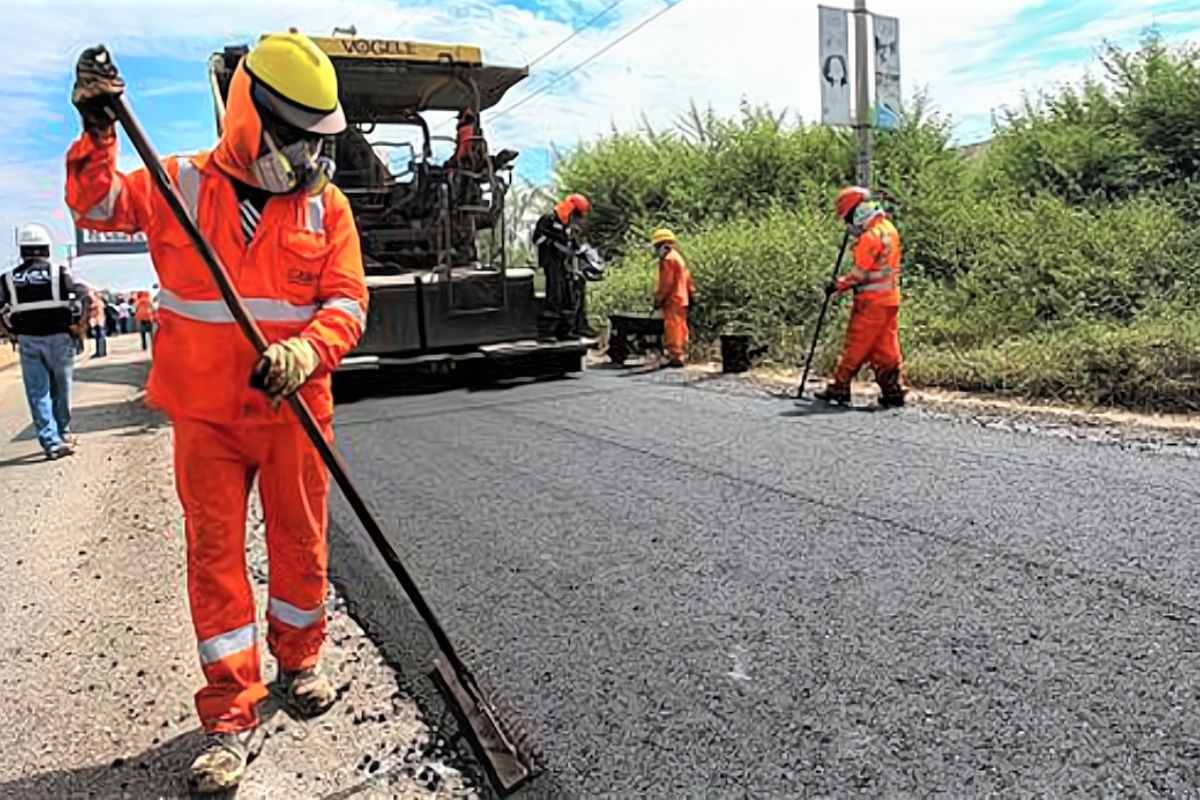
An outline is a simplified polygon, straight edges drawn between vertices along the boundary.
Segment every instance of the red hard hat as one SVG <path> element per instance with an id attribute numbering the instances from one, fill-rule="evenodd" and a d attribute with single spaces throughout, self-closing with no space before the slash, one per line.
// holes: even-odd
<path id="1" fill-rule="evenodd" d="M 584 195 L 577 193 L 572 193 L 567 199 L 570 204 L 580 213 L 586 215 L 590 213 L 591 209 L 591 203 Z"/>
<path id="2" fill-rule="evenodd" d="M 869 189 L 857 186 L 853 186 L 844 188 L 838 192 L 835 203 L 835 211 L 839 219 L 843 219 L 856 207 L 862 202 L 870 198 L 871 194 Z"/>
<path id="3" fill-rule="evenodd" d="M 572 193 L 556 204 L 555 209 L 559 220 L 565 224 L 573 211 L 585 216 L 590 213 L 591 207 L 590 201 L 583 195 L 578 193 Z"/>

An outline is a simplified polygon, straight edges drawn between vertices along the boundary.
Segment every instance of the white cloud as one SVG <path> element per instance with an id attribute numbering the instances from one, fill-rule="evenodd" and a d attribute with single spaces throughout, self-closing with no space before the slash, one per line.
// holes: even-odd
<path id="1" fill-rule="evenodd" d="M 151 56 L 192 59 L 195 63 L 196 81 L 131 87 L 135 100 L 202 87 L 206 56 L 226 44 L 250 41 L 258 32 L 294 26 L 317 34 L 354 23 L 360 35 L 479 43 L 490 62 L 524 64 L 558 43 L 572 28 L 559 20 L 572 13 L 577 22 L 594 15 L 612 0 L 546 0 L 559 16 L 542 16 L 492 0 L 348 0 L 336 3 L 314 0 L 175 0 L 168 11 L 160 0 L 90 0 L 86 2 L 9 0 L 5 18 L 14 23 L 0 27 L 0 49 L 21 56 L 0 60 L 0 80 L 7 113 L 0 120 L 0 134 L 12 140 L 29 134 L 23 121 L 62 113 L 74 61 L 81 48 L 104 41 L 118 59 Z M 816 37 L 818 0 L 682 0 L 679 4 L 547 93 L 494 120 L 483 119 L 495 144 L 525 150 L 553 143 L 568 148 L 581 139 L 639 125 L 643 112 L 655 126 L 670 125 L 694 100 L 724 113 L 734 112 L 741 98 L 791 110 L 812 121 L 820 114 Z M 1009 33 L 1020 12 L 1043 5 L 1041 0 L 970 3 L 959 0 L 871 0 L 872 11 L 899 17 L 904 92 L 927 86 L 937 107 L 958 117 L 976 117 L 1019 100 L 1022 92 L 1049 80 L 1074 80 L 1082 75 L 1087 64 L 1063 64 L 1044 70 L 1022 50 L 1013 51 Z M 0 155 L 0 226 L 10 229 L 14 220 L 58 211 L 64 237 L 70 232 L 61 205 L 62 163 L 24 164 Z M 535 67 L 531 77 L 513 89 L 498 109 L 506 108 L 604 46 L 665 5 L 663 0 L 626 0 L 595 29 L 586 30 Z M 1064 36 L 1072 42 L 1137 30 L 1151 21 L 1200 25 L 1200 11 L 1152 12 L 1144 0 L 1113 0 L 1103 15 Z M 206 131 L 212 110 L 203 104 L 193 112 Z M 1066 6 L 1043 13 L 1047 25 L 1071 10 Z M 124 152 L 122 164 L 137 164 L 135 155 Z M 1045 47 L 1050 41 L 1030 38 L 1029 46 Z M 32 184 L 45 189 L 31 193 L 22 188 Z M 186 131 L 186 118 L 175 123 Z"/>

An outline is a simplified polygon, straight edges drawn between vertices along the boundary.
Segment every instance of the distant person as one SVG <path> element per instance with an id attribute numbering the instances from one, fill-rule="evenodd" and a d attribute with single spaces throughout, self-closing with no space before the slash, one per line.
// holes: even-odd
<path id="1" fill-rule="evenodd" d="M 132 308 L 126 298 L 123 295 L 116 298 L 116 304 L 118 315 L 118 323 L 119 329 L 122 334 L 127 334 L 131 332 L 131 324 Z"/>
<path id="2" fill-rule="evenodd" d="M 662 311 L 664 323 L 664 341 L 668 360 L 666 366 L 670 368 L 680 368 L 684 366 L 689 335 L 688 326 L 688 309 L 695 292 L 692 276 L 678 248 L 675 235 L 669 229 L 661 228 L 651 233 L 651 245 L 659 262 L 657 286 L 654 301 L 654 309 Z"/>
<path id="3" fill-rule="evenodd" d="M 17 335 L 24 387 L 38 441 L 48 459 L 54 460 L 74 453 L 76 441 L 70 429 L 71 419 L 70 405 L 75 349 L 72 329 L 79 321 L 73 317 L 71 297 L 87 298 L 88 288 L 75 281 L 68 268 L 51 262 L 52 238 L 48 229 L 38 224 L 25 224 L 17 232 L 20 261 L 17 267 L 0 280 L 0 313 L 4 318 L 4 326 Z M 89 314 L 90 310 L 84 300 L 82 314 Z"/>
<path id="4" fill-rule="evenodd" d="M 115 337 L 120 334 L 119 325 L 120 320 L 118 311 L 114 302 L 106 296 L 104 299 L 104 309 L 106 330 L 109 337 Z"/>
<path id="5" fill-rule="evenodd" d="M 150 349 L 154 328 L 153 321 L 154 317 L 151 298 L 148 291 L 139 291 L 136 296 L 134 311 L 134 317 L 140 336 L 141 350 L 145 351 Z"/>
<path id="6" fill-rule="evenodd" d="M 89 294 L 89 309 L 88 326 L 89 333 L 94 343 L 94 351 L 91 358 L 101 358 L 107 356 L 107 324 L 105 310 L 105 304 L 100 294 L 93 289 Z"/>
<path id="7" fill-rule="evenodd" d="M 533 230 L 532 242 L 537 249 L 538 265 L 545 277 L 545 298 L 541 314 L 545 337 L 562 340 L 595 336 L 586 319 L 586 288 L 582 278 L 576 279 L 570 266 L 579 253 L 578 229 L 591 210 L 591 204 L 583 194 L 572 193 L 557 204 L 553 210 L 538 219 Z"/>
<path id="8" fill-rule="evenodd" d="M 818 399 L 848 405 L 851 401 L 851 381 L 865 363 L 870 363 L 881 392 L 879 403 L 885 407 L 899 407 L 905 404 L 906 393 L 901 384 L 902 356 L 898 330 L 899 309 L 901 304 L 900 281 L 902 251 L 899 233 L 888 215 L 872 198 L 870 190 L 860 187 L 848 187 L 838 192 L 834 210 L 854 239 L 853 249 L 854 267 L 843 276 L 827 285 L 826 295 L 853 291 L 854 298 L 844 346 L 832 379 L 825 389 L 815 395 Z"/>

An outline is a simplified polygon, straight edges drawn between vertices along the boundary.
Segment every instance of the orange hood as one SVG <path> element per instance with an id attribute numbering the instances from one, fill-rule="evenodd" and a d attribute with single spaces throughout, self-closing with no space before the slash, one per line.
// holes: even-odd
<path id="1" fill-rule="evenodd" d="M 251 97 L 251 79 L 245 70 L 243 61 L 238 64 L 231 78 L 226 103 L 223 131 L 217 144 L 213 150 L 196 159 L 198 167 L 204 168 L 210 158 L 226 174 L 250 186 L 260 186 L 252 168 L 259 155 L 262 139 L 262 123 Z"/>

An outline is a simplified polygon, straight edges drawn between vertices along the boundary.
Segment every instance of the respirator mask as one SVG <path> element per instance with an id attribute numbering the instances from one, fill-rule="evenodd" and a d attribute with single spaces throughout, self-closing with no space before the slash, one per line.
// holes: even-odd
<path id="1" fill-rule="evenodd" d="M 266 114 L 261 114 L 263 125 L 263 138 L 267 151 L 254 162 L 252 169 L 259 186 L 264 190 L 273 194 L 285 194 L 307 187 L 311 193 L 317 193 L 332 179 L 334 168 L 332 160 L 321 155 L 322 137 L 272 119 Z"/>

